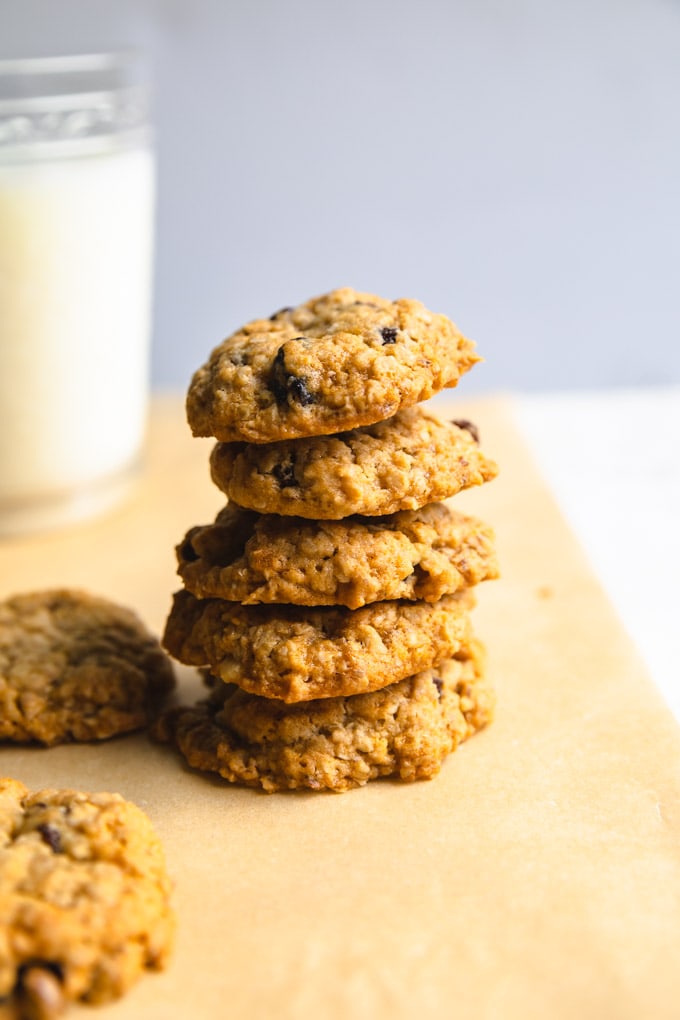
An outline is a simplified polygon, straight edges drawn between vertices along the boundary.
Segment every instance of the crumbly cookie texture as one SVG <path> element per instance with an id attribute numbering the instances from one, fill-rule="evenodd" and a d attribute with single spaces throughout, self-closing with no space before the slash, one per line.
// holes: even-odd
<path id="1" fill-rule="evenodd" d="M 464 337 L 446 316 L 430 312 L 418 301 L 403 299 L 394 302 L 346 288 L 313 299 L 297 307 L 283 309 L 270 318 L 252 321 L 221 343 L 192 378 L 187 398 L 187 418 L 195 436 L 213 436 L 223 441 L 269 442 L 281 439 L 333 433 L 390 417 L 399 409 L 421 402 L 445 387 L 455 386 L 460 376 L 479 360 L 472 342 Z"/>
<path id="2" fill-rule="evenodd" d="M 409 408 L 382 422 L 336 435 L 277 442 L 265 445 L 218 443 L 211 453 L 212 480 L 234 503 L 261 512 L 317 519 L 341 519 L 355 514 L 375 516 L 416 509 L 454 495 L 461 490 L 494 479 L 498 470 L 496 464 L 481 453 L 469 423 L 444 422 L 421 408 Z"/>
<path id="3" fill-rule="evenodd" d="M 147 817 L 138 807 L 114 793 L 89 794 L 72 790 L 44 790 L 31 794 L 20 781 L 0 778 L 0 999 L 11 1015 L 23 1018 L 50 1018 L 57 1015 L 66 1002 L 76 1000 L 98 1003 L 117 998 L 146 970 L 164 967 L 173 942 L 174 917 L 170 904 L 171 884 L 166 871 L 162 846 Z"/>
<path id="4" fill-rule="evenodd" d="M 464 740 L 492 721 L 495 696 L 483 676 L 483 651 L 478 642 L 472 642 L 470 657 L 453 659 L 377 691 L 346 697 L 327 698 L 291 705 L 245 693 L 238 688 L 217 681 L 210 697 L 194 706 L 172 709 L 162 717 L 153 735 L 174 742 L 191 767 L 219 774 L 230 782 L 251 787 L 259 787 L 268 792 L 296 789 L 344 792 L 379 777 L 392 775 L 405 782 L 431 778 L 438 773 L 445 758 Z"/>
<path id="5" fill-rule="evenodd" d="M 382 518 L 353 517 L 340 521 L 310 521 L 299 518 L 257 514 L 230 503 L 220 512 L 213 524 L 192 528 L 176 548 L 178 571 L 186 588 L 199 598 L 216 597 L 245 604 L 268 603 L 289 603 L 301 605 L 343 605 L 353 610 L 371 602 L 399 599 L 435 601 L 458 590 L 498 576 L 493 531 L 476 518 L 462 514 L 441 503 L 432 503 L 416 511 L 404 511 Z"/>
<path id="6" fill-rule="evenodd" d="M 382 688 L 466 650 L 470 640 L 469 611 L 475 603 L 469 588 L 433 603 L 393 601 L 375 603 L 353 611 L 340 607 L 311 608 L 287 605 L 267 606 L 244 606 L 217 599 L 197 599 L 185 589 L 175 594 L 163 641 L 169 652 L 186 665 L 207 666 L 221 679 L 252 693 L 290 703 L 328 697 L 352 695 Z"/>
<path id="7" fill-rule="evenodd" d="M 57 589 L 17 595 L 0 602 L 0 740 L 19 742 L 38 741 L 48 746 L 66 741 L 100 740 L 145 726 L 174 684 L 173 666 L 157 642 L 133 611 L 79 590 Z"/>

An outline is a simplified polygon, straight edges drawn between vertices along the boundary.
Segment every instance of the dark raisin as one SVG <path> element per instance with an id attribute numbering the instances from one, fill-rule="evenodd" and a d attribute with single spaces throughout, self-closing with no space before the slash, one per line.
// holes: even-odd
<path id="1" fill-rule="evenodd" d="M 459 419 L 452 422 L 456 426 L 469 432 L 476 443 L 479 444 L 479 432 L 475 424 L 468 420 L 463 419 Z"/>
<path id="2" fill-rule="evenodd" d="M 62 852 L 63 848 L 61 832 L 54 826 L 49 823 L 42 823 L 37 828 L 44 842 L 51 848 L 54 853 L 58 854 Z"/>
<path id="3" fill-rule="evenodd" d="M 191 538 L 188 536 L 179 548 L 179 555 L 182 560 L 187 563 L 196 562 L 200 557 L 192 545 Z"/>
<path id="4" fill-rule="evenodd" d="M 309 391 L 304 380 L 298 377 L 290 376 L 288 383 L 288 387 L 290 396 L 303 406 L 307 406 L 314 402 L 314 397 Z"/>
<path id="5" fill-rule="evenodd" d="M 352 306 L 363 306 L 367 307 L 378 308 L 379 306 L 373 302 L 367 301 L 362 301 L 359 300 L 352 302 Z"/>
<path id="6" fill-rule="evenodd" d="M 380 331 L 383 341 L 383 345 L 395 344 L 398 332 L 397 328 L 391 327 L 383 327 Z"/>
<path id="7" fill-rule="evenodd" d="M 60 981 L 64 981 L 64 971 L 61 963 L 46 960 L 39 958 L 32 958 L 19 965 L 17 972 L 17 983 L 20 987 L 27 972 L 34 969 L 45 970 L 52 974 Z"/>
<path id="8" fill-rule="evenodd" d="M 284 488 L 293 487 L 297 485 L 294 472 L 294 466 L 291 460 L 284 463 L 275 465 L 272 472 L 279 484 L 280 488 Z"/>
<path id="9" fill-rule="evenodd" d="M 285 345 L 282 345 L 278 350 L 272 364 L 272 368 L 269 382 L 269 386 L 277 402 L 281 403 L 286 401 L 288 391 L 287 386 L 288 374 L 285 367 Z"/>
<path id="10" fill-rule="evenodd" d="M 279 348 L 273 361 L 269 383 L 269 387 L 278 403 L 285 403 L 289 398 L 305 407 L 314 402 L 314 395 L 309 391 L 306 381 L 288 370 L 285 359 L 286 355 L 286 348 L 288 343 L 301 342 L 306 342 L 306 338 L 298 337 L 290 340 Z"/>
<path id="11" fill-rule="evenodd" d="M 293 309 L 291 306 L 287 306 L 280 309 L 272 315 L 270 317 L 270 321 L 275 321 L 279 317 L 285 314 L 287 314 L 293 311 Z"/>
<path id="12" fill-rule="evenodd" d="M 440 701 L 441 699 L 443 688 L 443 682 L 441 678 L 437 676 L 433 677 L 433 682 L 438 692 L 438 697 Z"/>
<path id="13" fill-rule="evenodd" d="M 12 1010 L 11 1016 L 17 1015 L 28 1020 L 39 1018 L 55 1017 L 62 1015 L 65 1006 L 62 986 L 63 980 L 61 974 L 57 975 L 52 964 L 23 967 L 15 991 L 15 1004 L 18 1011 Z"/>
<path id="14" fill-rule="evenodd" d="M 63 967 L 58 963 L 41 959 L 31 959 L 20 964 L 17 970 L 16 982 L 13 990 L 16 1010 L 12 1010 L 11 1015 L 26 1018 L 43 1018 L 60 1016 L 64 1009 L 63 991 L 64 973 Z"/>

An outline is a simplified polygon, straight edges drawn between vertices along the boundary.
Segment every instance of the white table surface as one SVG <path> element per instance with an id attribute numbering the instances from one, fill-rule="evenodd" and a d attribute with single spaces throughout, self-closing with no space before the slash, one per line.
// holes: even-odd
<path id="1" fill-rule="evenodd" d="M 580 540 L 594 570 L 676 718 L 680 721 L 680 386 L 657 389 L 524 395 L 515 400 L 517 422 L 570 526 Z"/>

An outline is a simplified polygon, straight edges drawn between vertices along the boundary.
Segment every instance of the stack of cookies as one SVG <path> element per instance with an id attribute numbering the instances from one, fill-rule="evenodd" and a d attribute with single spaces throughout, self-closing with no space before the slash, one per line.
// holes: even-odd
<path id="1" fill-rule="evenodd" d="M 199 704 L 166 712 L 156 732 L 175 743 L 193 767 L 218 773 L 230 781 L 271 791 L 296 788 L 346 790 L 387 774 L 408 781 L 435 776 L 448 753 L 491 719 L 494 698 L 483 676 L 483 650 L 471 631 L 472 586 L 498 574 L 492 532 L 485 524 L 440 502 L 466 488 L 493 479 L 498 469 L 479 449 L 475 427 L 467 421 L 443 422 L 418 404 L 452 385 L 479 360 L 472 345 L 449 320 L 408 299 L 393 302 L 344 288 L 245 326 L 218 346 L 192 380 L 186 405 L 193 435 L 217 438 L 211 458 L 212 479 L 229 501 L 212 524 L 192 528 L 176 549 L 184 588 L 177 593 L 165 628 L 164 645 L 182 663 L 202 667 L 211 692 Z"/>

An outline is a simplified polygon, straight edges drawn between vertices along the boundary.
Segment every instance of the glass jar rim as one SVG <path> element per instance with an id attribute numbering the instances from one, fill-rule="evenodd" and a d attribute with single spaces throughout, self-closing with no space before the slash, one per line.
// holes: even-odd
<path id="1" fill-rule="evenodd" d="M 18 103 L 44 100 L 51 97 L 108 92 L 144 85 L 148 82 L 148 70 L 141 50 L 131 48 L 108 52 L 0 59 L 0 102 L 14 102 Z"/>
<path id="2" fill-rule="evenodd" d="M 150 118 L 150 90 L 148 65 L 141 50 L 124 49 L 118 51 L 61 56 L 29 57 L 0 60 L 0 155 L 13 161 L 29 153 L 33 156 L 77 153 L 100 148 L 113 138 L 119 142 L 138 140 L 148 130 Z"/>

